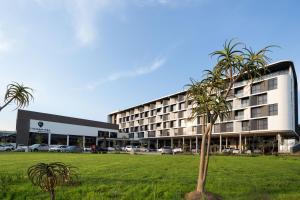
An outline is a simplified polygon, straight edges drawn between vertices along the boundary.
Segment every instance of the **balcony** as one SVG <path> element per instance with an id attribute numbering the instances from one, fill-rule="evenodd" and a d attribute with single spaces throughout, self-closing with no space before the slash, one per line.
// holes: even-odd
<path id="1" fill-rule="evenodd" d="M 155 137 L 156 136 L 155 131 L 148 131 L 148 137 Z"/>

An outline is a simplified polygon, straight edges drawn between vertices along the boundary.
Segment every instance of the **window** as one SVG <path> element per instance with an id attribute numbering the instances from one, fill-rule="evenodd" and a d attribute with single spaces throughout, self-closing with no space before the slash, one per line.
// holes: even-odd
<path id="1" fill-rule="evenodd" d="M 163 113 L 169 112 L 168 111 L 169 107 L 167 106 L 163 108 Z"/>
<path id="2" fill-rule="evenodd" d="M 261 120 L 257 120 L 258 130 L 263 130 L 268 129 L 268 123 L 267 119 L 259 119 Z"/>
<path id="3" fill-rule="evenodd" d="M 276 115 L 278 115 L 278 104 L 273 104 L 269 105 L 269 116 Z"/>
<path id="4" fill-rule="evenodd" d="M 255 83 L 257 84 L 253 84 L 251 88 L 251 94 L 258 93 L 262 91 L 261 83 Z"/>
<path id="5" fill-rule="evenodd" d="M 115 132 L 110 132 L 110 138 L 117 138 L 117 133 Z"/>
<path id="6" fill-rule="evenodd" d="M 251 113 L 251 117 L 253 118 L 257 117 L 261 117 L 262 115 L 262 107 L 258 107 L 256 108 L 252 108 Z"/>
<path id="7" fill-rule="evenodd" d="M 268 89 L 270 90 L 277 89 L 277 78 L 272 78 L 274 79 L 269 79 L 268 82 Z"/>
<path id="8" fill-rule="evenodd" d="M 226 123 L 226 132 L 233 132 L 233 123 Z"/>
<path id="9" fill-rule="evenodd" d="M 174 126 L 174 121 L 170 121 L 170 128 L 173 128 Z"/>
<path id="10" fill-rule="evenodd" d="M 261 95 L 257 96 L 257 103 L 258 105 L 262 104 L 266 104 L 267 102 L 267 94 L 263 94 L 265 95 Z"/>
<path id="11" fill-rule="evenodd" d="M 179 110 L 185 109 L 185 103 L 183 102 L 184 103 L 180 103 L 179 106 Z"/>
<path id="12" fill-rule="evenodd" d="M 138 134 L 138 138 L 144 138 L 144 133 L 143 132 L 139 132 Z"/>
<path id="13" fill-rule="evenodd" d="M 236 88 L 235 91 L 235 95 L 243 95 L 243 89 L 244 91 L 243 87 L 239 88 Z"/>
<path id="14" fill-rule="evenodd" d="M 154 110 L 151 110 L 150 116 L 153 116 L 154 114 Z"/>
<path id="15" fill-rule="evenodd" d="M 214 127 L 214 133 L 220 133 L 221 131 L 221 129 L 220 124 L 215 124 Z"/>
<path id="16" fill-rule="evenodd" d="M 178 127 L 184 127 L 185 125 L 185 123 L 183 119 L 182 119 L 178 121 Z"/>
<path id="17" fill-rule="evenodd" d="M 148 133 L 148 137 L 155 137 L 155 131 L 149 131 Z"/>
<path id="18" fill-rule="evenodd" d="M 239 111 L 235 111 L 235 119 L 238 120 L 245 118 L 244 117 L 244 111 L 242 110 L 237 110 Z"/>
<path id="19" fill-rule="evenodd" d="M 98 131 L 98 137 L 107 138 L 109 137 L 109 132 L 107 131 Z"/>
<path id="20" fill-rule="evenodd" d="M 242 124 L 242 131 L 250 131 L 249 121 L 243 121 Z"/>
<path id="21" fill-rule="evenodd" d="M 134 133 L 129 133 L 129 138 L 134 138 Z"/>
<path id="22" fill-rule="evenodd" d="M 249 98 L 245 98 L 241 100 L 241 103 L 242 107 L 247 107 L 249 104 Z"/>
<path id="23" fill-rule="evenodd" d="M 175 106 L 177 105 L 171 105 L 170 108 L 170 112 L 176 111 L 175 110 Z"/>

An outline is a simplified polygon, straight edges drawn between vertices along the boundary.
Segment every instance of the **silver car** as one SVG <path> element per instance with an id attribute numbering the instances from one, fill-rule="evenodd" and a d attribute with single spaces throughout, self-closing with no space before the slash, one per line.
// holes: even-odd
<path id="1" fill-rule="evenodd" d="M 37 152 L 38 151 L 49 151 L 49 145 L 45 144 L 36 144 L 29 146 L 29 151 Z"/>
<path id="2" fill-rule="evenodd" d="M 161 153 L 162 154 L 172 154 L 173 152 L 172 153 L 172 148 L 168 146 L 166 146 L 162 148 Z"/>

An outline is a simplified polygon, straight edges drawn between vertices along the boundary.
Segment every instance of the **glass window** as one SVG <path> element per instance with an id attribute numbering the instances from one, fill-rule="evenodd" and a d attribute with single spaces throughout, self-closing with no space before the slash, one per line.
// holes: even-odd
<path id="1" fill-rule="evenodd" d="M 257 93 L 261 92 L 262 88 L 261 87 L 261 83 L 255 83 L 257 84 L 253 84 L 251 88 L 251 94 Z"/>
<path id="2" fill-rule="evenodd" d="M 250 129 L 249 125 L 249 121 L 243 121 L 242 124 L 242 131 L 249 131 Z"/>
<path id="3" fill-rule="evenodd" d="M 256 121 L 259 123 L 257 123 L 258 127 L 258 130 L 263 130 L 268 129 L 268 123 L 267 119 L 261 119 Z"/>
<path id="4" fill-rule="evenodd" d="M 143 132 L 139 132 L 138 134 L 138 138 L 144 138 L 144 133 Z"/>
<path id="5" fill-rule="evenodd" d="M 267 94 L 263 94 L 265 95 L 261 95 L 257 96 L 257 103 L 258 105 L 262 104 L 266 104 L 267 102 Z"/>
<path id="6" fill-rule="evenodd" d="M 277 78 L 272 78 L 274 79 L 269 79 L 268 82 L 268 89 L 270 90 L 277 89 L 277 84 L 278 84 L 277 82 Z"/>
<path id="7" fill-rule="evenodd" d="M 258 107 L 256 108 L 252 108 L 251 113 L 251 117 L 253 118 L 262 116 L 262 107 Z"/>
<path id="8" fill-rule="evenodd" d="M 233 123 L 227 123 L 225 124 L 226 128 L 226 132 L 233 132 Z"/>
<path id="9" fill-rule="evenodd" d="M 242 107 L 245 107 L 249 105 L 249 98 L 244 98 L 246 99 L 242 99 L 241 102 Z"/>
<path id="10" fill-rule="evenodd" d="M 269 116 L 276 115 L 278 115 L 278 104 L 273 104 L 269 105 Z"/>

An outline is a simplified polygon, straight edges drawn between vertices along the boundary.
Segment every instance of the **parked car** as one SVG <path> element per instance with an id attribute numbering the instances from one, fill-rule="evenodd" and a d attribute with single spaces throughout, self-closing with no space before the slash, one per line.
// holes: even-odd
<path id="1" fill-rule="evenodd" d="M 126 152 L 131 152 L 133 148 L 133 146 L 126 146 L 125 149 Z"/>
<path id="2" fill-rule="evenodd" d="M 115 151 L 123 151 L 123 150 L 120 146 L 116 145 L 115 147 L 114 145 Z"/>
<path id="3" fill-rule="evenodd" d="M 253 152 L 255 154 L 259 154 L 263 152 L 259 149 L 254 149 Z"/>
<path id="4" fill-rule="evenodd" d="M 182 153 L 183 152 L 182 148 L 177 148 L 179 147 L 175 148 L 174 147 L 173 152 L 174 154 L 178 153 Z"/>
<path id="5" fill-rule="evenodd" d="M 163 147 L 162 147 L 158 149 L 157 148 L 157 152 L 162 152 Z"/>
<path id="6" fill-rule="evenodd" d="M 86 152 L 91 152 L 92 148 L 90 147 L 84 147 L 83 151 Z"/>
<path id="7" fill-rule="evenodd" d="M 114 151 L 117 150 L 113 147 L 107 147 L 107 150 L 110 151 Z"/>
<path id="8" fill-rule="evenodd" d="M 1 144 L 0 147 L 0 151 L 10 151 L 14 150 L 14 147 L 9 145 L 5 145 Z"/>
<path id="9" fill-rule="evenodd" d="M 50 145 L 49 152 L 64 152 L 67 147 L 66 145 L 52 145 L 51 147 Z"/>
<path id="10" fill-rule="evenodd" d="M 14 151 L 19 152 L 26 152 L 24 151 L 28 150 L 28 146 L 21 144 L 20 143 Z"/>
<path id="11" fill-rule="evenodd" d="M 108 149 L 104 147 L 98 146 L 97 145 L 94 149 L 93 148 L 91 152 L 94 153 L 107 153 L 108 151 Z"/>
<path id="12" fill-rule="evenodd" d="M 139 151 L 142 152 L 149 152 L 149 149 L 145 148 L 146 147 L 143 147 L 139 148 Z"/>
<path id="13" fill-rule="evenodd" d="M 251 154 L 252 153 L 251 150 L 246 150 L 245 153 L 247 154 Z"/>
<path id="14" fill-rule="evenodd" d="M 161 154 L 172 154 L 172 148 L 168 146 L 166 146 L 162 148 Z"/>
<path id="15" fill-rule="evenodd" d="M 34 144 L 30 146 L 29 147 L 29 151 L 37 152 L 38 151 L 49 151 L 49 145 L 45 144 Z"/>
<path id="16" fill-rule="evenodd" d="M 83 151 L 80 147 L 76 146 L 68 146 L 65 150 L 65 152 L 72 153 L 81 153 Z"/>
<path id="17" fill-rule="evenodd" d="M 226 148 L 222 150 L 222 153 L 233 153 L 231 152 L 235 149 L 233 148 Z"/>
<path id="18" fill-rule="evenodd" d="M 240 150 L 238 149 L 233 149 L 232 152 L 234 154 L 239 154 L 240 152 Z"/>

